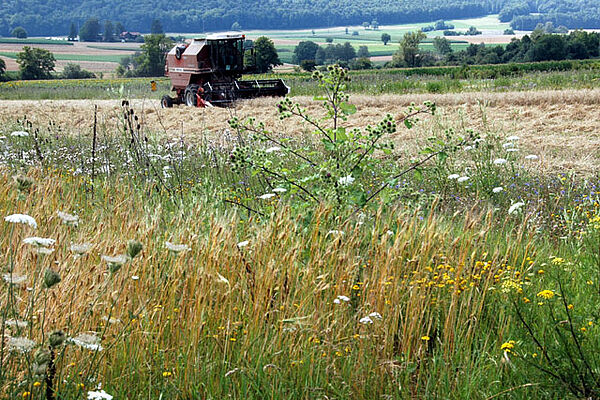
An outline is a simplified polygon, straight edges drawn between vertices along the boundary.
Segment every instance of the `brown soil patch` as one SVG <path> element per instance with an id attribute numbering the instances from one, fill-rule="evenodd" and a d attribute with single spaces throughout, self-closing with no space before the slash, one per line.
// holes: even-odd
<path id="1" fill-rule="evenodd" d="M 352 96 L 351 101 L 358 106 L 358 113 L 348 120 L 347 126 L 364 126 L 377 123 L 387 112 L 399 116 L 410 102 L 421 103 L 425 100 L 433 100 L 439 105 L 439 113 L 434 117 L 424 117 L 414 129 L 410 130 L 400 127 L 394 138 L 401 150 L 411 153 L 433 133 L 443 133 L 444 129 L 454 127 L 457 132 L 463 132 L 465 128 L 471 128 L 485 136 L 496 135 L 503 137 L 514 135 L 520 136 L 520 148 L 523 155 L 531 153 L 539 155 L 543 166 L 554 171 L 572 170 L 583 173 L 594 173 L 600 170 L 600 89 L 594 90 L 580 90 L 501 93 L 472 93 L 437 95 L 379 96 Z M 270 129 L 282 135 L 298 135 L 312 130 L 310 126 L 297 120 L 279 121 L 275 107 L 277 100 L 265 98 L 239 102 L 233 109 L 202 109 L 180 106 L 169 109 L 160 109 L 157 101 L 135 100 L 133 106 L 148 131 L 170 136 L 184 136 L 191 141 L 204 137 L 218 138 L 228 127 L 227 120 L 234 116 L 243 119 L 251 115 L 261 121 L 265 121 Z M 95 101 L 68 100 L 64 101 L 4 101 L 0 103 L 0 121 L 8 122 L 25 115 L 39 126 L 47 126 L 50 119 L 64 127 L 66 132 L 90 134 L 93 117 L 93 105 L 98 104 L 100 124 L 108 130 L 116 133 L 121 112 L 120 101 Z M 307 97 L 293 99 L 306 106 L 310 113 L 320 113 L 320 106 Z"/>

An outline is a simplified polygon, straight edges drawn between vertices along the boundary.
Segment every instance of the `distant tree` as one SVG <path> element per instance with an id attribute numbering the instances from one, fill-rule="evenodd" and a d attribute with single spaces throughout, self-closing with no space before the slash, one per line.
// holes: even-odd
<path id="1" fill-rule="evenodd" d="M 358 52 L 356 53 L 356 57 L 361 58 L 369 58 L 370 56 L 370 54 L 367 46 L 365 45 L 361 45 L 363 46 L 359 46 Z"/>
<path id="2" fill-rule="evenodd" d="M 74 22 L 72 22 L 70 26 L 70 30 L 68 38 L 69 41 L 74 41 L 76 40 L 78 35 L 77 32 L 77 28 Z"/>
<path id="3" fill-rule="evenodd" d="M 514 30 L 511 28 L 509 28 L 504 30 L 504 35 L 514 35 Z"/>
<path id="4" fill-rule="evenodd" d="M 378 30 L 379 28 L 379 24 L 377 20 L 375 19 L 373 19 L 370 24 L 371 26 L 374 30 Z"/>
<path id="5" fill-rule="evenodd" d="M 300 41 L 294 50 L 293 63 L 301 65 L 302 61 L 307 60 L 316 60 L 316 53 L 319 48 L 317 44 L 311 41 Z"/>
<path id="6" fill-rule="evenodd" d="M 64 79 L 81 79 L 94 78 L 96 77 L 92 72 L 82 69 L 80 65 L 72 63 L 65 64 L 65 66 L 61 76 Z"/>
<path id="7" fill-rule="evenodd" d="M 308 60 L 302 60 L 301 64 L 300 62 L 300 67 L 306 71 L 310 72 L 314 70 L 316 66 L 316 61 L 314 60 L 310 60 L 306 59 Z"/>
<path id="8" fill-rule="evenodd" d="M 444 55 L 445 55 L 452 52 L 452 50 L 451 45 L 449 40 L 443 37 L 435 37 L 433 41 L 433 44 L 435 49 L 439 54 Z"/>
<path id="9" fill-rule="evenodd" d="M 341 52 L 341 56 L 338 58 L 344 61 L 349 61 L 357 57 L 356 52 L 354 48 L 351 44 L 350 42 L 345 42 L 343 46 L 343 50 Z"/>
<path id="10" fill-rule="evenodd" d="M 114 41 L 114 27 L 111 21 L 107 20 L 104 27 L 103 40 L 103 41 L 107 42 L 111 42 Z"/>
<path id="11" fill-rule="evenodd" d="M 327 43 L 331 43 L 333 42 L 333 38 L 329 37 L 327 37 L 326 40 Z"/>
<path id="12" fill-rule="evenodd" d="M 315 30 L 313 29 L 312 28 L 311 32 L 314 37 L 315 34 Z"/>
<path id="13" fill-rule="evenodd" d="M 355 70 L 357 70 L 372 69 L 373 65 L 369 58 L 357 58 L 351 61 L 349 65 L 350 69 Z"/>
<path id="14" fill-rule="evenodd" d="M 115 33 L 118 37 L 123 31 L 124 33 L 126 30 L 124 26 L 121 22 L 117 22 L 115 25 Z"/>
<path id="15" fill-rule="evenodd" d="M 273 41 L 268 38 L 264 36 L 260 36 L 254 43 L 255 55 L 256 62 L 255 66 L 258 72 L 263 73 L 271 71 L 274 66 L 282 65 L 274 45 Z"/>
<path id="16" fill-rule="evenodd" d="M 231 26 L 231 30 L 234 31 L 240 31 L 242 30 L 242 26 L 236 20 Z"/>
<path id="17" fill-rule="evenodd" d="M 81 28 L 79 33 L 79 37 L 81 41 L 89 41 L 93 42 L 98 41 L 98 36 L 100 32 L 100 24 L 98 18 L 91 18 L 86 21 Z"/>
<path id="18" fill-rule="evenodd" d="M 419 46 L 422 40 L 426 39 L 426 35 L 421 31 L 414 32 L 409 32 L 404 35 L 400 43 L 400 48 L 397 54 L 405 64 L 409 67 L 414 67 L 419 65 L 418 61 L 419 51 L 420 51 Z"/>
<path id="19" fill-rule="evenodd" d="M 164 33 L 163 28 L 161 21 L 157 19 L 153 19 L 152 21 L 150 30 L 151 34 L 155 35 L 159 35 Z"/>
<path id="20" fill-rule="evenodd" d="M 153 34 L 144 36 L 144 43 L 141 47 L 142 52 L 134 59 L 135 68 L 133 72 L 134 76 L 145 76 L 152 77 L 163 76 L 166 57 L 167 52 L 172 48 L 173 42 L 163 34 Z"/>
<path id="21" fill-rule="evenodd" d="M 381 40 L 384 44 L 385 46 L 391 40 L 391 36 L 387 33 L 382 33 L 381 38 Z"/>
<path id="22" fill-rule="evenodd" d="M 369 22 L 366 21 L 362 23 L 362 25 L 364 29 L 368 29 L 370 25 Z"/>
<path id="23" fill-rule="evenodd" d="M 450 30 L 454 29 L 454 25 L 446 23 L 444 20 L 437 20 L 433 26 L 433 30 Z"/>
<path id="24" fill-rule="evenodd" d="M 355 31 L 352 32 L 352 36 L 359 36 L 359 32 L 355 30 Z"/>
<path id="25" fill-rule="evenodd" d="M 532 50 L 532 60 L 535 61 L 558 60 L 562 60 L 566 58 L 567 52 L 566 42 L 563 36 L 548 34 L 549 35 L 544 35 L 534 42 Z"/>
<path id="26" fill-rule="evenodd" d="M 49 50 L 38 48 L 32 48 L 28 46 L 23 47 L 23 51 L 18 53 L 16 62 L 19 64 L 21 80 L 34 80 L 51 78 L 51 74 L 54 69 L 56 60 L 53 54 Z"/>
<path id="27" fill-rule="evenodd" d="M 23 39 L 27 38 L 28 35 L 26 30 L 23 27 L 19 26 L 17 27 L 15 27 L 11 32 L 11 36 L 14 37 L 21 39 Z"/>
<path id="28" fill-rule="evenodd" d="M 465 35 L 479 35 L 483 33 L 476 28 L 477 27 L 472 26 L 466 31 Z"/>

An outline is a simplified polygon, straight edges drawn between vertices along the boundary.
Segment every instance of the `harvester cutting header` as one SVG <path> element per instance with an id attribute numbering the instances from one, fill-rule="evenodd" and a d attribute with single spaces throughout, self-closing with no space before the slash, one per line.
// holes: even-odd
<path id="1" fill-rule="evenodd" d="M 193 39 L 191 43 L 179 44 L 173 47 L 166 56 L 165 75 L 171 78 L 172 91 L 177 92 L 175 97 L 164 95 L 161 101 L 162 107 L 171 107 L 175 104 L 185 104 L 189 106 L 205 107 L 210 106 L 225 106 L 238 99 L 246 99 L 267 96 L 285 96 L 290 90 L 281 79 L 255 80 L 237 80 L 245 73 L 252 72 L 252 69 L 244 66 L 244 59 L 247 52 L 251 58 L 254 54 L 251 43 L 245 39 L 245 35 L 237 34 L 221 34 L 219 35 L 210 35 L 203 39 Z"/>

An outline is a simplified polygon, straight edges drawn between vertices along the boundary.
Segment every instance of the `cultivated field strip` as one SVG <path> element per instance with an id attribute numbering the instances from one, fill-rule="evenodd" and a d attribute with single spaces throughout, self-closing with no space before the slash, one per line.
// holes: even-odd
<path id="1" fill-rule="evenodd" d="M 413 130 L 399 129 L 394 138 L 400 149 L 411 155 L 426 137 L 452 127 L 458 132 L 465 129 L 473 129 L 485 135 L 518 135 L 521 139 L 523 154 L 534 153 L 540 155 L 543 165 L 550 170 L 588 174 L 598 171 L 600 167 L 598 152 L 600 145 L 600 89 L 574 90 L 496 93 L 430 94 L 372 96 L 352 95 L 350 101 L 357 106 L 358 112 L 347 121 L 347 127 L 363 126 L 376 123 L 387 113 L 399 116 L 412 101 L 418 104 L 430 99 L 440 107 L 437 117 L 424 119 Z M 251 116 L 268 123 L 269 127 L 283 136 L 293 135 L 303 131 L 310 131 L 310 126 L 279 120 L 276 110 L 277 99 L 263 98 L 241 102 L 233 109 L 193 109 L 181 106 L 166 110 L 159 108 L 158 102 L 153 100 L 133 100 L 133 107 L 141 118 L 146 133 L 154 135 L 183 136 L 191 142 L 204 138 L 219 138 L 228 127 L 227 121 L 233 116 L 244 118 Z M 93 105 L 98 105 L 100 123 L 116 129 L 121 119 L 121 102 L 117 100 L 50 100 L 46 101 L 24 100 L 20 101 L 1 101 L 0 106 L 0 122 L 9 123 L 25 116 L 37 126 L 45 126 L 50 120 L 62 126 L 65 132 L 76 134 L 90 134 L 93 120 Z M 293 98 L 312 112 L 318 112 L 320 104 L 307 97 Z"/>

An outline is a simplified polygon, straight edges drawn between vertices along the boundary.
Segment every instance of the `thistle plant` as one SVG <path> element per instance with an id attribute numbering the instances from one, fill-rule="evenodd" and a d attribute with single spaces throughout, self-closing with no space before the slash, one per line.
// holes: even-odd
<path id="1" fill-rule="evenodd" d="M 313 99 L 321 103 L 324 115 L 318 118 L 310 114 L 299 104 L 287 98 L 278 103 L 277 108 L 281 120 L 299 121 L 318 140 L 309 140 L 302 144 L 293 138 L 282 138 L 275 132 L 269 131 L 264 124 L 251 118 L 243 122 L 234 117 L 228 122 L 245 140 L 231 152 L 230 159 L 235 171 L 253 176 L 259 176 L 265 185 L 266 193 L 258 198 L 272 202 L 285 195 L 305 203 L 333 203 L 340 209 L 346 208 L 359 209 L 380 196 L 387 188 L 395 186 L 400 177 L 414 171 L 434 157 L 446 157 L 457 144 L 452 142 L 456 138 L 449 138 L 449 142 L 437 143 L 437 147 L 429 147 L 421 159 L 398 165 L 399 155 L 394 153 L 394 143 L 386 139 L 397 131 L 399 123 L 409 130 L 417 123 L 421 114 L 433 115 L 437 107 L 429 101 L 420 106 L 411 105 L 404 114 L 395 117 L 388 113 L 376 126 L 369 125 L 364 128 L 348 128 L 348 117 L 357 112 L 357 108 L 348 102 L 347 84 L 350 80 L 349 72 L 338 66 L 329 66 L 325 74 L 317 71 L 313 75 L 322 93 Z M 458 143 L 464 143 L 463 139 L 459 138 Z"/>

